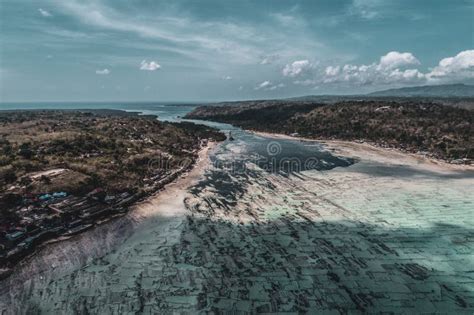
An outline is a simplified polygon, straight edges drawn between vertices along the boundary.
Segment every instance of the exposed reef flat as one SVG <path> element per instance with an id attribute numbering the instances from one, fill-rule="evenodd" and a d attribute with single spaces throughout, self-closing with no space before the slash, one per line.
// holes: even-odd
<path id="1" fill-rule="evenodd" d="M 217 148 L 212 159 L 247 163 L 245 172 L 236 172 L 220 167 L 210 167 L 187 192 L 167 193 L 163 202 L 144 208 L 144 213 L 154 214 L 139 222 L 130 237 L 107 253 L 79 267 L 41 279 L 36 275 L 23 282 L 9 282 L 10 290 L 0 295 L 0 307 L 13 313 L 39 312 L 84 313 L 188 313 L 205 312 L 242 314 L 261 312 L 316 313 L 320 312 L 359 313 L 445 313 L 472 314 L 474 307 L 474 258 L 473 172 L 448 167 L 435 170 L 432 163 L 401 153 L 394 155 L 383 149 L 365 150 L 361 146 L 349 156 L 358 157 L 358 162 L 349 166 L 320 171 L 315 169 L 284 176 L 277 172 L 269 172 L 242 158 L 247 152 L 236 140 Z M 186 211 L 178 205 L 184 199 Z M 154 212 L 161 205 L 167 210 Z"/>

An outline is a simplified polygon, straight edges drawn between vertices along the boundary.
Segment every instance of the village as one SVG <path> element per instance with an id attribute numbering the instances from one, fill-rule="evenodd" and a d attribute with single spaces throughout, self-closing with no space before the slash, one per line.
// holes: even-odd
<path id="1" fill-rule="evenodd" d="M 0 206 L 4 209 L 9 208 L 8 215 L 1 215 L 0 220 L 0 279 L 10 275 L 12 267 L 26 256 L 32 253 L 40 245 L 49 241 L 61 240 L 82 232 L 94 226 L 99 225 L 109 220 L 126 214 L 130 205 L 152 193 L 158 191 L 192 166 L 192 164 L 185 164 L 176 170 L 164 173 L 143 180 L 149 184 L 142 190 L 135 192 L 131 190 L 115 194 L 109 193 L 100 186 L 83 195 L 76 195 L 63 191 L 52 192 L 37 194 L 30 193 L 4 194 L 0 200 Z M 206 145 L 207 141 L 202 141 L 202 145 Z"/>
<path id="2" fill-rule="evenodd" d="M 27 194 L 22 196 L 18 206 L 13 209 L 17 216 L 10 218 L 2 218 L 0 224 L 0 268 L 10 267 L 34 250 L 39 245 L 49 240 L 62 236 L 70 236 L 81 232 L 106 219 L 124 214 L 127 210 L 126 206 L 132 202 L 136 197 L 125 192 L 119 195 L 107 195 L 103 189 L 97 188 L 85 196 L 78 196 L 70 195 L 66 192 L 59 192 L 40 194 Z"/>

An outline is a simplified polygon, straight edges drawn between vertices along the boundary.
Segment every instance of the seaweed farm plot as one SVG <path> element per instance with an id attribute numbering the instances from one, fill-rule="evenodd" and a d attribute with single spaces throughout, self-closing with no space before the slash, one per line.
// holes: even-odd
<path id="1" fill-rule="evenodd" d="M 133 235 L 111 252 L 69 273 L 60 274 L 46 280 L 33 279 L 8 297 L 2 296 L 0 302 L 17 312 L 102 313 L 208 313 L 223 314 L 336 312 L 341 313 L 444 313 L 471 314 L 474 310 L 474 226 L 472 186 L 474 178 L 472 172 L 449 170 L 437 171 L 410 158 L 392 160 L 376 152 L 365 156 L 358 156 L 358 162 L 347 167 L 333 167 L 322 170 L 312 169 L 294 173 L 269 172 L 248 158 L 253 152 L 251 143 L 237 140 L 224 143 L 212 157 L 214 163 L 183 196 L 185 207 L 182 212 L 170 207 L 171 216 L 156 215 L 142 224 Z M 233 163 L 239 166 L 233 170 L 223 166 Z M 166 197 L 177 201 L 180 195 Z"/>
<path id="2" fill-rule="evenodd" d="M 178 251 L 184 254 L 176 257 L 181 262 L 205 267 L 208 281 L 202 294 L 207 297 L 199 306 L 212 311 L 273 312 L 361 311 L 380 312 L 412 313 L 416 312 L 469 313 L 473 310 L 474 297 L 473 258 L 474 250 L 473 209 L 474 199 L 468 191 L 473 182 L 473 174 L 468 172 L 463 176 L 453 176 L 447 181 L 450 175 L 413 170 L 411 177 L 397 175 L 400 165 L 385 164 L 386 172 L 385 176 L 373 176 L 366 169 L 380 164 L 373 161 L 363 161 L 350 167 L 322 172 L 308 171 L 288 177 L 253 169 L 244 175 L 223 175 L 217 169 L 207 174 L 206 185 L 198 185 L 191 191 L 195 197 L 187 201 L 193 214 L 187 224 L 184 247 Z"/>

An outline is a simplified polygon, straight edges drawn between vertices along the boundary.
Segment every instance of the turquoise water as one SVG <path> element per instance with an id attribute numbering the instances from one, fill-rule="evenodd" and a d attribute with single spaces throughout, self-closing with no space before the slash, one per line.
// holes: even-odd
<path id="1" fill-rule="evenodd" d="M 58 244 L 57 250 L 37 255 L 21 274 L 13 276 L 0 285 L 0 314 L 75 314 L 80 313 L 103 314 L 136 313 L 144 314 L 199 313 L 232 314 L 274 313 L 337 314 L 387 313 L 400 314 L 474 314 L 473 254 L 474 250 L 472 174 L 467 171 L 433 171 L 429 164 L 371 154 L 349 167 L 335 167 L 345 159 L 332 156 L 316 143 L 265 138 L 228 125 L 210 122 L 201 122 L 231 133 L 235 140 L 222 143 L 211 157 L 220 167 L 206 169 L 201 180 L 190 188 L 185 200 L 187 215 L 166 216 L 152 215 L 133 231 L 123 220 L 84 233 L 85 241 Z M 244 172 L 231 172 L 227 165 L 242 167 L 266 159 L 275 164 L 285 157 L 317 158 L 317 165 L 331 165 L 320 172 L 318 168 L 290 176 L 266 172 L 265 168 L 251 167 Z M 161 104 L 112 104 L 107 108 L 140 111 L 146 114 L 158 114 L 160 119 L 176 121 L 194 106 L 184 107 Z"/>

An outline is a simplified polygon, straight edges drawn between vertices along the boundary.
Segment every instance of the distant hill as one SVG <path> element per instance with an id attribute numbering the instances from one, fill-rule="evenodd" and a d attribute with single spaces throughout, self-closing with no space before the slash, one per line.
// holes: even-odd
<path id="1" fill-rule="evenodd" d="M 404 102 L 435 103 L 450 106 L 474 110 L 474 85 L 458 84 L 449 84 L 443 85 L 419 86 L 384 90 L 366 94 L 340 95 L 307 95 L 282 99 L 262 99 L 242 101 L 231 101 L 215 103 L 207 103 L 205 107 L 211 107 L 220 106 L 229 107 L 248 108 L 259 109 L 276 105 L 290 105 L 288 104 L 308 105 L 316 103 L 321 104 L 334 104 L 340 102 L 351 102 L 355 101 L 360 102 L 366 101 L 393 102 L 406 103 Z M 209 113 L 207 110 L 198 114 Z"/>
<path id="2" fill-rule="evenodd" d="M 430 85 L 424 86 L 408 87 L 396 89 L 391 89 L 374 92 L 366 95 L 377 97 L 474 97 L 474 85 L 458 84 L 448 84 L 446 85 Z"/>

